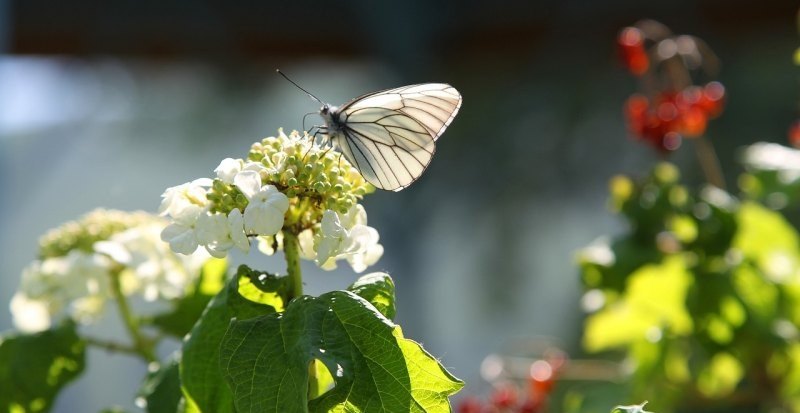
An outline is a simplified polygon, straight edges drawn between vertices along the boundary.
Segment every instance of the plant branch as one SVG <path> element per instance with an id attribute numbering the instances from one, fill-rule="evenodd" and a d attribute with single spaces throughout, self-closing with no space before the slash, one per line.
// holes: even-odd
<path id="1" fill-rule="evenodd" d="M 97 347 L 105 350 L 111 352 L 118 352 L 131 354 L 135 355 L 139 355 L 139 351 L 135 347 L 112 341 L 91 337 L 84 337 L 84 339 L 89 345 Z"/>
<path id="2" fill-rule="evenodd" d="M 138 355 L 148 362 L 157 361 L 153 349 L 153 342 L 145 337 L 141 332 L 139 322 L 134 315 L 126 298 L 122 291 L 120 280 L 120 275 L 121 271 L 111 271 L 111 286 L 112 292 L 116 300 L 118 310 L 126 328 L 133 341 L 133 348 Z"/>
<path id="3" fill-rule="evenodd" d="M 705 136 L 694 139 L 697 156 L 707 182 L 712 185 L 724 190 L 726 189 L 724 178 L 721 169 L 719 161 L 713 146 Z"/>

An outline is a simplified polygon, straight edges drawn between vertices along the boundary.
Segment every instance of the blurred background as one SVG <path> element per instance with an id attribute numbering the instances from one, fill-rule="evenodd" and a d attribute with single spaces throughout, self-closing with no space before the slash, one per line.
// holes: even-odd
<path id="1" fill-rule="evenodd" d="M 580 354 L 581 292 L 574 252 L 600 235 L 618 232 L 622 225 L 606 209 L 608 179 L 619 172 L 642 176 L 659 157 L 650 147 L 627 138 L 621 107 L 637 83 L 619 64 L 614 44 L 619 29 L 645 17 L 661 21 L 678 33 L 694 34 L 708 41 L 723 63 L 718 79 L 726 86 L 728 103 L 724 115 L 710 124 L 708 135 L 716 147 L 729 185 L 736 187 L 738 149 L 759 140 L 785 142 L 787 129 L 797 115 L 798 77 L 791 58 L 798 44 L 796 1 L 691 0 L 662 2 L 620 1 L 453 2 L 412 0 L 397 2 L 351 1 L 307 2 L 132 1 L 128 0 L 70 2 L 0 0 L 0 251 L 0 303 L 8 303 L 18 284 L 21 270 L 35 256 L 37 239 L 48 229 L 98 207 L 155 211 L 165 188 L 208 175 L 224 157 L 243 157 L 252 142 L 277 133 L 277 128 L 300 129 L 302 116 L 319 105 L 273 72 L 277 67 L 322 99 L 337 105 L 366 92 L 413 83 L 438 81 L 452 84 L 464 95 L 463 109 L 439 143 L 432 166 L 416 184 L 400 193 L 378 192 L 364 200 L 371 225 L 379 230 L 386 254 L 372 270 L 386 270 L 397 282 L 398 320 L 407 336 L 420 342 L 467 384 L 466 393 L 480 393 L 486 385 L 479 376 L 480 361 L 515 337 L 550 336 L 571 354 Z M 57 399 L 56 412 L 93 411 L 115 404 L 134 410 L 132 395 L 146 369 L 137 360 L 92 349 L 86 374 Z M 307 291 L 317 293 L 346 286 L 357 277 L 348 269 L 328 273 L 306 264 Z M 691 185 L 703 182 L 690 142 L 671 156 Z M 232 260 L 282 272 L 281 259 L 233 256 Z M 1 308 L 0 330 L 11 328 L 10 312 Z M 119 328 L 111 320 L 104 327 L 113 335 Z"/>

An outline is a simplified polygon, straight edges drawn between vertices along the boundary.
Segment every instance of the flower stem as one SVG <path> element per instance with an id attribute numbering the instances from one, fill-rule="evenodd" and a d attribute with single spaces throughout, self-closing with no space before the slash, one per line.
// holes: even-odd
<path id="1" fill-rule="evenodd" d="M 148 362 L 157 361 L 153 349 L 153 343 L 144 336 L 140 329 L 139 322 L 133 314 L 127 299 L 123 293 L 120 281 L 120 271 L 113 271 L 111 274 L 111 286 L 117 305 L 119 313 L 129 334 L 133 341 L 133 348 L 138 355 Z"/>
<path id="2" fill-rule="evenodd" d="M 118 352 L 131 354 L 135 355 L 139 355 L 139 351 L 135 347 L 112 341 L 91 337 L 85 337 L 85 341 L 92 346 L 98 347 L 107 351 L 112 352 Z"/>
<path id="3" fill-rule="evenodd" d="M 725 190 L 726 188 L 725 183 L 718 158 L 712 145 L 705 136 L 694 139 L 695 143 L 695 147 L 699 162 L 708 183 L 721 189 Z"/>
<path id="4" fill-rule="evenodd" d="M 290 230 L 283 230 L 284 240 L 283 239 L 285 257 L 287 264 L 287 271 L 291 284 L 290 299 L 298 297 L 303 294 L 303 285 L 299 259 L 299 241 L 296 235 Z"/>

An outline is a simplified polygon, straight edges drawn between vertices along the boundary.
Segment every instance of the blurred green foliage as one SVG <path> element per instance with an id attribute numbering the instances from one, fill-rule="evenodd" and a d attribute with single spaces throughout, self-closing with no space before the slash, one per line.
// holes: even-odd
<path id="1" fill-rule="evenodd" d="M 647 177 L 638 183 L 626 177 L 615 177 L 611 183 L 611 208 L 629 223 L 628 231 L 609 242 L 599 241 L 579 253 L 583 282 L 587 290 L 584 303 L 591 314 L 587 315 L 583 346 L 590 352 L 619 351 L 629 378 L 630 398 L 651 401 L 650 407 L 657 412 L 686 411 L 800 411 L 800 238 L 797 231 L 780 213 L 764 205 L 766 194 L 785 194 L 781 207 L 791 206 L 797 199 L 797 189 L 789 181 L 771 178 L 775 172 L 752 169 L 742 177 L 743 193 L 739 198 L 711 185 L 694 191 L 680 184 L 678 169 L 667 163 L 657 165 Z"/>

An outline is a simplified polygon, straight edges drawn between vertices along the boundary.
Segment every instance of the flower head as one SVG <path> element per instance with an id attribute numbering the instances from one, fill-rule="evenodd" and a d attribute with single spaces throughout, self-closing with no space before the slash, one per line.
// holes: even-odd
<path id="1" fill-rule="evenodd" d="M 216 180 L 197 180 L 165 191 L 161 211 L 172 218 L 172 223 L 162 232 L 162 239 L 169 242 L 175 252 L 190 253 L 202 245 L 214 256 L 224 256 L 234 245 L 245 252 L 249 250 L 248 236 L 259 238 L 259 251 L 269 254 L 282 247 L 281 231 L 290 231 L 298 237 L 303 258 L 317 261 L 324 268 L 334 268 L 336 260 L 347 259 L 359 273 L 378 260 L 383 251 L 376 229 L 366 226 L 366 213 L 358 201 L 375 189 L 338 153 L 316 144 L 311 137 L 294 132 L 288 135 L 279 130 L 278 136 L 266 138 L 252 145 L 245 159 L 225 158 L 215 170 Z"/>
<path id="2" fill-rule="evenodd" d="M 165 299 L 170 300 L 183 297 L 199 274 L 199 268 L 209 256 L 199 254 L 184 256 L 175 255 L 159 238 L 166 225 L 166 220 L 143 212 L 127 212 L 108 210 L 96 210 L 75 221 L 67 223 L 47 233 L 40 241 L 40 259 L 34 261 L 24 269 L 19 288 L 10 305 L 15 325 L 23 331 L 32 332 L 49 328 L 52 318 L 62 314 L 81 323 L 90 323 L 102 315 L 107 301 L 113 298 L 112 280 L 117 277 L 124 295 L 141 295 L 147 300 Z"/>

